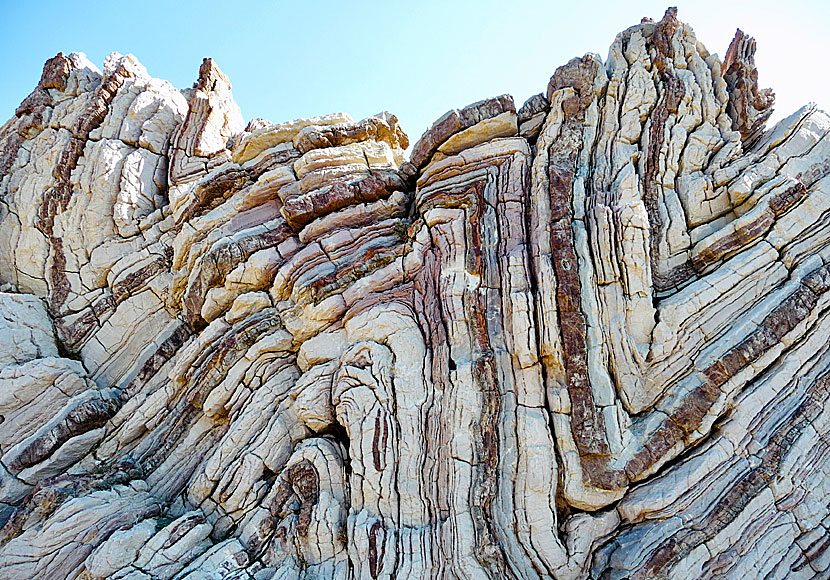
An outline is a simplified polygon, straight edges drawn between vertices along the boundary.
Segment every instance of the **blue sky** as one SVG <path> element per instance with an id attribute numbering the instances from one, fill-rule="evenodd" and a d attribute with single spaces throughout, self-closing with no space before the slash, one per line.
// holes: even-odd
<path id="1" fill-rule="evenodd" d="M 181 89 L 194 83 L 202 57 L 212 56 L 232 81 L 234 94 L 245 118 L 262 117 L 275 122 L 344 110 L 357 119 L 387 109 L 396 114 L 413 141 L 446 110 L 503 93 L 513 94 L 518 108 L 527 97 L 544 91 L 554 68 L 586 52 L 598 52 L 604 60 L 615 34 L 647 16 L 660 19 L 667 1 L 545 2 L 506 1 L 454 2 L 425 1 L 397 2 L 187 2 L 142 0 L 101 2 L 0 0 L 0 125 L 37 84 L 44 61 L 58 52 L 83 51 L 100 68 L 108 52 L 134 53 L 153 76 L 165 78 Z M 830 49 L 830 2 L 824 0 L 787 1 L 677 1 L 680 19 L 690 24 L 710 51 L 723 56 L 737 26 L 757 39 L 760 83 L 777 91 L 777 119 L 811 100 L 830 110 L 830 75 L 825 68 Z"/>

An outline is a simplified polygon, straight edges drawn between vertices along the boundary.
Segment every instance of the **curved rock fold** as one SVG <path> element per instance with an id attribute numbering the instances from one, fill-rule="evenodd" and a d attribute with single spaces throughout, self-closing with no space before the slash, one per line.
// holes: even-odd
<path id="1" fill-rule="evenodd" d="M 830 572 L 830 404 L 830 116 L 810 104 L 769 128 L 774 93 L 758 87 L 754 40 L 739 30 L 721 62 L 670 9 L 658 23 L 647 19 L 617 35 L 605 61 L 591 53 L 555 69 L 546 89 L 518 108 L 507 94 L 448 111 L 413 144 L 389 111 L 357 121 L 343 113 L 279 123 L 241 118 L 228 77 L 206 58 L 193 87 L 182 91 L 151 77 L 133 55 L 109 55 L 101 72 L 81 54 L 60 54 L 46 62 L 40 83 L 0 131 L 0 573 L 4 579 L 235 580 L 430 578 L 496 579 L 825 578 Z"/>

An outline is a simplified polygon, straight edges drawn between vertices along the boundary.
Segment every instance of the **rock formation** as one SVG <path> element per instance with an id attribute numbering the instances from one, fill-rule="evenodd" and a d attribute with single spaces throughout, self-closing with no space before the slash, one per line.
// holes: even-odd
<path id="1" fill-rule="evenodd" d="M 207 58 L 192 89 L 181 90 L 150 76 L 134 57 L 112 54 L 100 73 L 82 54 L 58 55 L 46 62 L 40 83 L 0 131 L 0 560 L 0 578 L 16 579 L 231 580 L 462 578 L 466 579 L 829 578 L 830 567 L 830 116 L 809 105 L 767 129 L 774 94 L 758 87 L 753 40 L 739 31 L 721 63 L 669 9 L 660 22 L 645 20 L 616 37 L 605 62 L 592 53 L 557 68 L 545 90 L 517 109 L 507 94 L 449 111 L 413 145 L 390 112 L 357 121 L 342 113 L 288 122 L 243 121 L 226 76 Z"/>

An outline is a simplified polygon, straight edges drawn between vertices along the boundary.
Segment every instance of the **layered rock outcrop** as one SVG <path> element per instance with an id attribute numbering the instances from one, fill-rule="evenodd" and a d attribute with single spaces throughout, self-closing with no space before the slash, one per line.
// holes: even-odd
<path id="1" fill-rule="evenodd" d="M 48 60 L 39 84 L 0 131 L 0 573 L 3 579 L 150 579 L 472 578 L 826 578 L 830 572 L 830 402 L 830 116 L 810 104 L 768 129 L 773 93 L 758 87 L 753 41 L 739 30 L 723 61 L 706 50 L 671 8 L 658 23 L 647 20 L 617 35 L 605 62 L 591 53 L 556 69 L 545 91 L 518 108 L 507 94 L 449 111 L 413 145 L 390 112 L 358 121 L 338 113 L 276 124 L 256 118 L 245 125 L 227 77 L 207 58 L 192 89 L 180 90 L 151 77 L 133 56 L 110 55 L 101 72 L 78 53 Z"/>

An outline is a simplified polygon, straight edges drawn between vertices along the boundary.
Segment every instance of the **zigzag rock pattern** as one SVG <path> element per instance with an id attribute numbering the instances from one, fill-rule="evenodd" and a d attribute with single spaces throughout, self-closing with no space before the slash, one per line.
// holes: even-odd
<path id="1" fill-rule="evenodd" d="M 829 578 L 830 561 L 830 116 L 809 105 L 767 129 L 774 94 L 758 87 L 753 40 L 739 31 L 722 61 L 704 48 L 671 8 L 659 22 L 645 20 L 616 37 L 605 62 L 591 53 L 556 69 L 546 89 L 518 110 L 507 94 L 446 113 L 411 147 L 395 116 L 386 112 L 357 122 L 343 113 L 287 122 L 243 121 L 226 76 L 207 58 L 190 90 L 150 77 L 134 57 L 112 54 L 100 73 L 82 54 L 58 55 L 46 63 L 41 81 L 0 134 L 0 578 L 17 579 L 131 580 L 464 579 Z"/>

